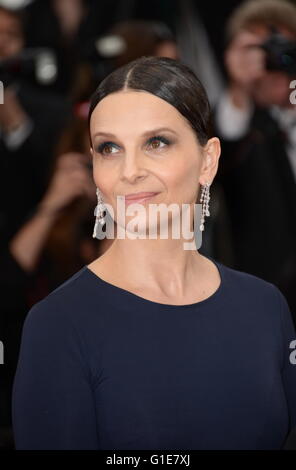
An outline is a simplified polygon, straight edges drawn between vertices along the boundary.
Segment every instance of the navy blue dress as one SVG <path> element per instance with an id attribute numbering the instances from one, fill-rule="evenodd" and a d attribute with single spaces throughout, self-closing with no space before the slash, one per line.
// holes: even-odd
<path id="1" fill-rule="evenodd" d="M 182 305 L 167 305 L 151 301 L 104 281 L 85 266 L 47 296 L 32 307 L 25 322 L 18 366 L 13 388 L 13 421 L 16 449 L 102 449 L 106 450 L 141 449 L 167 450 L 222 449 L 281 449 L 289 430 L 296 426 L 296 380 L 295 349 L 290 346 L 296 336 L 287 302 L 277 287 L 255 276 L 229 268 L 209 257 L 216 264 L 221 276 L 220 286 L 210 297 L 197 303 Z"/>

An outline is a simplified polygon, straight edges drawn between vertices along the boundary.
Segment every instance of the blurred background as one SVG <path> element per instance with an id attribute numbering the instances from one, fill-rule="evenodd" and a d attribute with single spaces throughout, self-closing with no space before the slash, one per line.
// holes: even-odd
<path id="1" fill-rule="evenodd" d="M 213 134 L 221 138 L 222 150 L 218 173 L 211 187 L 210 216 L 207 220 L 200 253 L 211 256 L 230 267 L 253 274 L 277 285 L 286 297 L 296 325 L 296 80 L 296 2 L 286 0 L 230 0 L 226 2 L 189 0 L 41 0 L 0 0 L 0 97 L 0 339 L 4 345 L 4 364 L 0 366 L 0 449 L 14 449 L 11 425 L 11 392 L 18 355 L 23 323 L 30 308 L 78 270 L 105 252 L 113 241 L 92 239 L 96 198 L 86 120 L 90 97 L 102 79 L 116 68 L 143 55 L 165 56 L 181 60 L 194 70 L 206 88 L 212 106 Z"/>

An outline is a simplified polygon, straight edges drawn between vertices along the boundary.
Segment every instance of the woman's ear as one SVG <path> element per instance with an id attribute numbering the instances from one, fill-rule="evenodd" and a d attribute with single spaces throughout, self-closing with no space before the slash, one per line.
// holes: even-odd
<path id="1" fill-rule="evenodd" d="M 213 180 L 217 172 L 218 168 L 219 159 L 221 152 L 221 147 L 219 138 L 215 137 L 209 139 L 207 143 L 203 148 L 203 159 L 200 176 L 199 180 L 200 184 L 204 184 L 207 182 L 212 183 Z"/>

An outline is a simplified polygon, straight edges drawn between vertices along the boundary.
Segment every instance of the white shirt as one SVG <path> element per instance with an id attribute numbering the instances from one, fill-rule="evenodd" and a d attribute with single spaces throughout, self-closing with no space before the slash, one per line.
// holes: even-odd
<path id="1" fill-rule="evenodd" d="M 246 108 L 241 109 L 234 106 L 229 95 L 228 91 L 224 91 L 217 104 L 216 123 L 221 137 L 230 140 L 237 140 L 243 137 L 248 132 L 254 106 L 251 101 Z M 296 183 L 296 106 L 293 108 L 281 108 L 277 106 L 271 106 L 268 110 L 279 126 L 288 135 L 288 142 L 286 148 L 287 154 Z"/>

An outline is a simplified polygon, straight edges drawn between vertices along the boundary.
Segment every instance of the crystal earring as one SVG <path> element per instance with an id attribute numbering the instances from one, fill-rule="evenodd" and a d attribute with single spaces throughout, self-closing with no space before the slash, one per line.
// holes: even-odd
<path id="1" fill-rule="evenodd" d="M 94 211 L 94 215 L 96 216 L 96 220 L 93 233 L 93 238 L 100 238 L 96 235 L 98 235 L 98 231 L 99 223 L 102 227 L 105 223 L 104 213 L 105 209 L 105 208 L 100 190 L 97 187 L 96 192 L 98 202 L 96 207 Z"/>
<path id="2" fill-rule="evenodd" d="M 205 185 L 202 185 L 202 191 L 200 201 L 202 205 L 202 210 L 201 221 L 200 230 L 203 231 L 204 231 L 205 216 L 210 216 L 209 207 L 210 195 L 209 191 L 210 185 L 210 183 L 205 183 Z"/>

